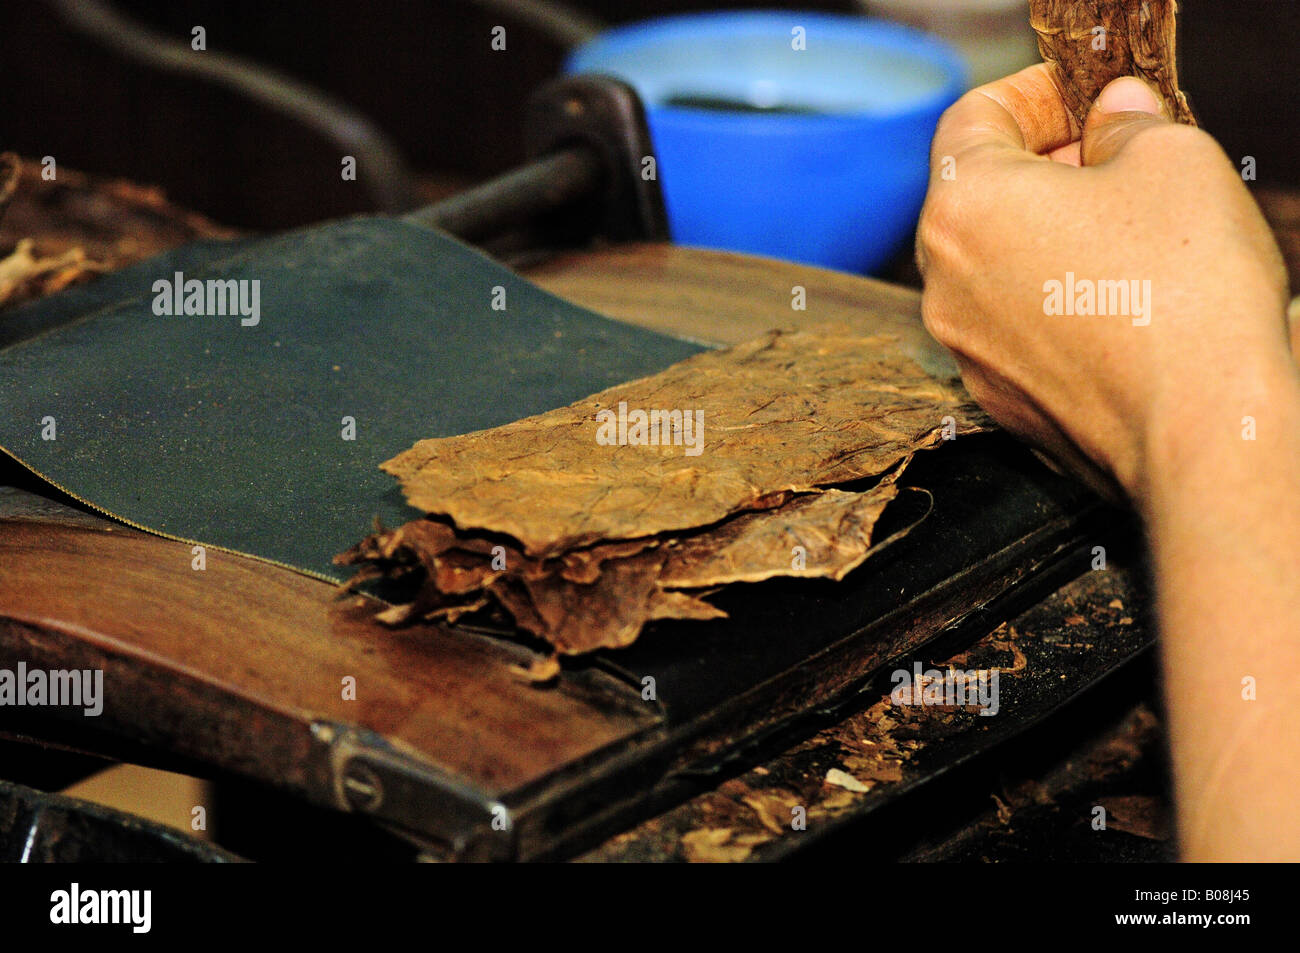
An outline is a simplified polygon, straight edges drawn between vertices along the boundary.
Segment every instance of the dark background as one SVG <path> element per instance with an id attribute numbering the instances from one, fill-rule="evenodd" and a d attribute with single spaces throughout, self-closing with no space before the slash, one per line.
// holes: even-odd
<path id="1" fill-rule="evenodd" d="M 53 154 L 65 166 L 160 184 L 173 199 L 231 225 L 275 229 L 374 207 L 365 189 L 339 179 L 340 150 L 315 132 L 213 86 L 140 68 L 66 28 L 44 0 L 10 0 L 0 6 L 0 147 L 36 157 Z M 528 92 L 558 72 L 565 50 L 558 39 L 498 10 L 485 10 L 474 0 L 392 0 L 363 4 L 350 0 L 117 0 L 119 9 L 187 44 L 193 25 L 206 27 L 208 50 L 243 55 L 315 85 L 368 116 L 394 139 L 422 180 L 425 196 L 435 197 L 509 167 L 521 159 L 520 117 Z M 1184 0 L 1181 37 L 1184 83 L 1200 116 L 1233 157 L 1256 156 L 1260 183 L 1282 187 L 1300 186 L 1300 149 L 1296 148 L 1297 39 L 1300 35 L 1300 5 L 1288 0 Z M 573 0 L 567 5 L 607 24 L 690 10 L 756 6 L 734 0 Z M 507 52 L 490 50 L 490 28 L 497 23 L 507 26 Z M 803 7 L 853 11 L 850 0 L 804 3 Z"/>

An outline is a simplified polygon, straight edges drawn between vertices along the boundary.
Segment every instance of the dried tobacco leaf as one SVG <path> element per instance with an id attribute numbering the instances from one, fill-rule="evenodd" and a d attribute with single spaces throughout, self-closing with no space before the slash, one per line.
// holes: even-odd
<path id="1" fill-rule="evenodd" d="M 799 497 L 777 510 L 742 514 L 720 525 L 716 530 L 680 541 L 671 547 L 659 581 L 663 587 L 689 589 L 744 582 L 757 582 L 777 576 L 805 576 L 840 580 L 884 544 L 872 545 L 873 529 L 881 514 L 898 493 L 892 478 L 867 491 L 850 493 L 834 489 Z"/>
<path id="2" fill-rule="evenodd" d="M 10 255 L 0 260 L 0 307 L 16 304 L 53 294 L 69 286 L 86 280 L 107 270 L 102 264 L 88 260 L 84 252 L 78 247 L 58 255 L 39 257 L 33 253 L 34 243 L 29 239 L 22 239 Z"/>
<path id="3" fill-rule="evenodd" d="M 529 556 L 551 555 L 604 540 L 636 538 L 709 526 L 741 511 L 775 508 L 798 493 L 881 474 L 909 455 L 941 440 L 943 418 L 952 417 L 957 434 L 982 429 L 983 418 L 958 386 L 937 380 L 900 353 L 892 337 L 861 337 L 835 326 L 796 333 L 778 332 L 727 350 L 700 354 L 651 377 L 614 387 L 564 408 L 487 431 L 421 442 L 382 466 L 400 480 L 408 502 L 418 509 L 448 517 L 458 528 L 494 531 L 517 540 Z M 639 444 L 661 434 L 668 445 Z"/>
<path id="4" fill-rule="evenodd" d="M 1106 84 L 1119 77 L 1134 74 L 1156 87 L 1165 102 L 1167 111 L 1176 121 L 1193 126 L 1197 124 L 1183 92 L 1179 89 L 1176 59 L 1176 0 L 1031 0 L 1031 24 L 1037 34 L 1040 53 L 1044 61 L 1054 65 L 1056 78 L 1066 102 L 1081 128 L 1091 107 Z"/>
<path id="5" fill-rule="evenodd" d="M 1096 802 L 1106 810 L 1107 829 L 1119 831 L 1139 837 L 1157 841 L 1169 841 L 1172 836 L 1172 824 L 1165 798 L 1146 795 L 1130 795 L 1101 798 Z"/>
<path id="6" fill-rule="evenodd" d="M 898 491 L 896 480 L 915 451 L 940 441 L 946 425 L 955 434 L 984 429 L 984 418 L 958 387 L 935 380 L 901 354 L 892 338 L 863 338 L 836 326 L 800 333 L 776 333 L 725 351 L 699 355 L 650 378 L 622 385 L 562 409 L 481 433 L 421 442 L 383 467 L 401 477 L 408 500 L 432 516 L 372 534 L 335 561 L 363 567 L 352 584 L 381 576 L 415 578 L 419 587 L 413 600 L 380 615 L 390 625 L 418 619 L 452 620 L 491 605 L 505 610 L 516 626 L 548 641 L 561 654 L 629 645 L 653 619 L 711 619 L 725 615 L 704 598 L 722 586 L 785 575 L 840 579 L 888 541 L 873 541 L 875 523 Z M 702 408 L 701 453 L 687 456 L 691 434 L 655 445 L 598 441 L 601 413 L 621 404 L 628 407 L 676 411 L 683 432 L 687 414 Z M 864 490 L 832 487 L 873 477 L 878 481 Z"/>
<path id="7" fill-rule="evenodd" d="M 681 836 L 681 846 L 688 863 L 737 863 L 745 861 L 753 851 L 753 844 L 733 839 L 733 830 L 725 828 L 691 830 Z"/>
<path id="8" fill-rule="evenodd" d="M 388 575 L 401 575 L 401 567 L 416 567 L 426 573 L 414 601 L 381 612 L 378 619 L 391 625 L 422 619 L 451 621 L 493 603 L 507 610 L 518 627 L 550 642 L 560 653 L 573 654 L 631 644 L 647 622 L 657 619 L 708 619 L 726 616 L 703 597 L 721 586 L 782 576 L 840 579 L 878 549 L 909 531 L 910 525 L 883 542 L 872 544 L 872 531 L 877 519 L 897 493 L 894 481 L 901 468 L 863 493 L 834 490 L 800 496 L 776 510 L 745 513 L 693 535 L 605 543 L 547 558 L 528 557 L 511 545 L 460 532 L 437 520 L 423 519 L 372 535 L 335 560 L 343 564 L 389 564 Z M 379 574 L 363 570 L 352 585 Z"/>

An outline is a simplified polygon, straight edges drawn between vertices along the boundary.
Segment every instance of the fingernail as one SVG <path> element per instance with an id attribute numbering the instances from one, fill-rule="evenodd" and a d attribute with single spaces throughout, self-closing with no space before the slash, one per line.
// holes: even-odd
<path id="1" fill-rule="evenodd" d="M 1130 111 L 1144 112 L 1157 115 L 1161 114 L 1160 101 L 1150 87 L 1143 81 L 1135 77 L 1121 77 L 1108 84 L 1096 100 L 1096 108 L 1102 113 L 1114 113 Z"/>

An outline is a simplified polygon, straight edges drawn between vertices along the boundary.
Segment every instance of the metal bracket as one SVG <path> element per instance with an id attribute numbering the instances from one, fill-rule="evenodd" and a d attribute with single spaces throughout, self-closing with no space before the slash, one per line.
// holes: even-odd
<path id="1" fill-rule="evenodd" d="M 381 735 L 365 729 L 328 722 L 314 722 L 311 730 L 316 739 L 327 746 L 335 806 L 344 811 L 361 813 L 441 844 L 456 860 L 507 861 L 516 859 L 515 819 L 507 806 L 461 780 L 396 750 Z"/>
<path id="2" fill-rule="evenodd" d="M 598 222 L 597 234 L 619 241 L 638 240 L 667 241 L 669 228 L 649 129 L 641 101 L 631 86 L 610 76 L 582 75 L 559 79 L 541 88 L 532 98 L 525 118 L 525 141 L 530 155 L 540 156 L 574 147 L 583 147 L 598 155 L 603 173 L 593 209 Z"/>
<path id="3" fill-rule="evenodd" d="M 614 78 L 593 75 L 562 78 L 544 87 L 529 102 L 524 133 L 532 161 L 493 179 L 405 217 L 409 221 L 442 229 L 469 243 L 483 244 L 518 230 L 533 229 L 537 243 L 551 246 L 580 244 L 598 236 L 618 241 L 643 240 L 664 241 L 669 238 L 668 220 L 658 179 L 650 137 L 642 106 L 632 87 Z"/>

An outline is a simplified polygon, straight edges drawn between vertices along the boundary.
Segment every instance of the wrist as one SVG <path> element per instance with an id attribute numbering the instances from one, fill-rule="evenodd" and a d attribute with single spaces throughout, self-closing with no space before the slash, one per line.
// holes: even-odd
<path id="1" fill-rule="evenodd" d="M 1195 497 L 1201 509 L 1226 491 L 1231 493 L 1265 469 L 1300 467 L 1300 371 L 1289 352 L 1277 349 L 1210 369 L 1184 386 L 1165 389 L 1147 420 L 1129 489 L 1140 512 L 1148 522 L 1158 521 L 1169 507 L 1185 507 L 1184 498 Z"/>

